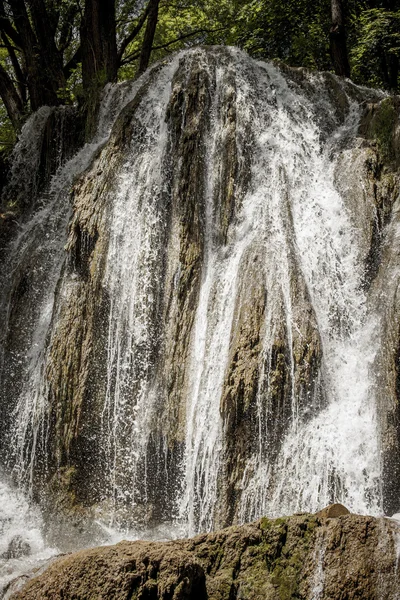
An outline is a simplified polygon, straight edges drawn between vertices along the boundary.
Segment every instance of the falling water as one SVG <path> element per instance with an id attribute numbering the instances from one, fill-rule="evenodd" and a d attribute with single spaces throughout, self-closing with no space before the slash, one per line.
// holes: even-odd
<path id="1" fill-rule="evenodd" d="M 322 600 L 323 596 L 324 588 L 324 580 L 325 576 L 324 569 L 324 562 L 326 547 L 326 543 L 322 533 L 319 537 L 318 541 L 315 545 L 314 557 L 314 561 L 316 568 L 314 574 L 313 583 L 311 591 L 311 600 Z"/>
<path id="2" fill-rule="evenodd" d="M 259 452 L 253 475 L 244 477 L 241 521 L 262 514 L 275 515 L 307 510 L 313 511 L 335 500 L 346 503 L 353 511 L 381 514 L 379 487 L 380 466 L 373 383 L 369 369 L 378 350 L 373 324 L 366 312 L 366 299 L 363 290 L 363 272 L 357 240 L 358 234 L 352 223 L 351 214 L 336 189 L 334 179 L 334 144 L 339 148 L 342 137 L 356 134 L 359 116 L 358 106 L 352 103 L 346 121 L 324 145 L 320 140 L 321 134 L 313 114 L 315 108 L 292 91 L 282 76 L 268 66 L 265 70 L 266 82 L 276 91 L 277 103 L 270 127 L 263 110 L 258 130 L 262 132 L 256 154 L 258 158 L 257 173 L 267 173 L 274 183 L 266 179 L 258 185 L 265 187 L 263 201 L 272 213 L 269 220 L 278 231 L 274 236 L 284 241 L 280 244 L 270 238 L 267 243 L 273 244 L 277 271 L 282 285 L 290 332 L 291 326 L 291 297 L 287 278 L 290 271 L 287 265 L 288 247 L 281 207 L 288 197 L 295 248 L 316 315 L 324 356 L 323 368 L 328 407 L 304 423 L 298 417 L 296 393 L 293 389 L 293 417 L 276 464 L 268 464 Z M 271 343 L 269 338 L 274 316 L 272 312 L 272 320 L 267 324 L 264 345 L 267 352 Z M 259 396 L 260 414 L 266 399 Z M 271 235 L 267 224 L 265 236 Z M 269 155 L 273 144 L 273 158 Z"/>
<path id="3" fill-rule="evenodd" d="M 277 69 L 267 65 L 249 66 L 247 60 L 238 60 L 236 73 L 238 130 L 247 131 L 250 120 L 255 134 L 251 155 L 252 186 L 245 197 L 227 246 L 216 248 L 209 232 L 212 226 L 212 187 L 218 163 L 215 136 L 223 136 L 223 126 L 215 117 L 219 89 L 214 97 L 212 129 L 208 144 L 209 189 L 207 194 L 206 245 L 202 285 L 197 312 L 192 357 L 192 385 L 189 400 L 185 462 L 186 480 L 182 507 L 188 517 L 190 531 L 212 528 L 214 507 L 218 505 L 218 487 L 223 425 L 219 409 L 229 349 L 228 338 L 232 327 L 240 263 L 246 250 L 255 245 L 264 247 L 266 270 L 267 315 L 263 343 L 265 365 L 273 344 L 280 303 L 284 303 L 292 379 L 292 418 L 276 463 L 269 463 L 265 451 L 271 431 L 267 427 L 268 391 L 263 384 L 268 378 L 268 368 L 264 368 L 257 398 L 260 437 L 257 451 L 247 466 L 242 483 L 243 491 L 239 519 L 245 521 L 264 514 L 276 515 L 302 510 L 316 510 L 334 500 L 344 502 L 355 511 L 379 514 L 381 510 L 379 487 L 380 465 L 373 387 L 369 369 L 376 352 L 373 326 L 367 314 L 357 237 L 349 212 L 334 184 L 335 145 L 340 148 L 341 139 L 356 134 L 359 116 L 358 104 L 351 104 L 346 122 L 324 143 L 316 115 L 317 94 L 309 101 L 283 78 Z M 293 387 L 295 360 L 292 353 L 293 303 L 298 301 L 291 291 L 293 251 L 303 275 L 316 316 L 324 354 L 321 377 L 325 380 L 328 408 L 303 422 L 299 392 Z M 309 409 L 322 403 L 321 398 L 308 398 Z"/>
<path id="4" fill-rule="evenodd" d="M 188 398 L 186 430 L 186 450 L 183 462 L 184 481 L 180 512 L 183 519 L 187 519 L 189 531 L 202 530 L 208 531 L 213 528 L 214 506 L 218 492 L 218 469 L 221 457 L 222 443 L 222 425 L 220 415 L 219 400 L 223 392 L 224 377 L 229 349 L 229 332 L 232 326 L 240 262 L 249 241 L 243 237 L 243 242 L 229 247 L 230 252 L 219 246 L 217 240 L 217 227 L 214 200 L 219 171 L 219 154 L 225 136 L 223 106 L 223 95 L 227 93 L 227 83 L 222 69 L 216 69 L 216 84 L 210 114 L 210 130 L 207 135 L 206 162 L 205 216 L 204 231 L 205 245 L 201 287 L 194 328 L 193 346 L 190 361 L 190 384 Z"/>
<path id="5" fill-rule="evenodd" d="M 303 81 L 297 83 L 274 66 L 252 61 L 240 51 L 194 49 L 174 57 L 135 83 L 108 87 L 103 100 L 96 137 L 58 170 L 32 218 L 19 233 L 11 248 L 13 278 L 18 282 L 24 265 L 30 265 L 29 302 L 13 362 L 24 375 L 12 416 L 11 440 L 14 472 L 19 485 L 31 490 L 39 446 L 44 449 L 47 435 L 48 392 L 43 371 L 53 359 L 47 344 L 63 306 L 73 301 L 67 285 L 81 276 L 65 276 L 67 225 L 71 217 L 70 188 L 76 176 L 88 168 L 106 143 L 123 107 L 135 97 L 134 126 L 110 190 L 103 291 L 108 300 L 103 326 L 106 331 L 105 390 L 101 403 L 101 437 L 105 458 L 104 495 L 108 512 L 103 528 L 155 522 L 152 503 L 156 503 L 154 463 L 160 471 L 160 488 L 177 490 L 167 516 L 161 511 L 163 520 L 176 520 L 190 533 L 212 529 L 225 508 L 222 497 L 230 485 L 237 501 L 232 518 L 244 522 L 259 516 L 316 510 L 333 501 L 343 502 L 354 512 L 381 514 L 380 451 L 378 440 L 374 376 L 372 367 L 378 348 L 375 315 L 369 310 L 364 285 L 364 257 L 352 209 L 337 189 L 335 170 L 341 148 L 351 148 L 357 132 L 361 109 L 350 83 L 340 89 L 348 105 L 343 119 L 329 96 L 323 77 L 303 74 Z M 185 376 L 180 411 L 175 470 L 180 482 L 172 482 L 166 457 L 171 451 L 170 424 L 162 422 L 170 399 L 165 345 L 171 328 L 169 307 L 178 305 L 182 233 L 188 216 L 173 215 L 171 173 L 176 174 L 188 156 L 171 156 L 173 136 L 170 112 L 171 95 L 182 93 L 181 128 L 186 131 L 191 116 L 190 98 L 177 88 L 194 72 L 207 73 L 205 130 L 190 133 L 202 137 L 204 171 L 199 182 L 200 275 L 193 302 L 186 356 L 177 359 Z M 250 424 L 253 434 L 233 473 L 227 475 L 229 402 L 226 398 L 235 361 L 235 341 L 240 332 L 240 311 L 244 306 L 252 316 L 252 284 L 258 289 L 264 307 L 260 318 L 257 349 L 251 348 L 256 382 Z M 235 179 L 231 186 L 235 202 L 222 229 L 224 150 L 228 139 L 235 140 Z M 306 328 L 320 350 L 309 386 L 301 382 L 299 348 L 307 347 Z M 277 346 L 284 357 L 285 396 L 282 407 L 274 407 Z M 7 322 L 11 324 L 12 302 L 7 295 Z M 168 298 L 166 280 L 172 272 L 173 284 Z M 234 118 L 227 119 L 228 105 Z"/>
<path id="6" fill-rule="evenodd" d="M 70 189 L 74 179 L 90 165 L 94 155 L 106 142 L 116 118 L 135 93 L 137 85 L 107 86 L 99 112 L 99 126 L 93 140 L 58 169 L 52 180 L 49 191 L 38 201 L 38 209 L 16 238 L 10 251 L 13 261 L 10 271 L 18 275 L 19 269 L 29 266 L 30 288 L 22 327 L 25 338 L 22 349 L 15 353 L 12 359 L 18 365 L 23 364 L 24 371 L 23 386 L 14 411 L 13 421 L 14 425 L 10 436 L 14 458 L 14 473 L 17 481 L 31 492 L 34 465 L 38 446 L 46 447 L 47 390 L 43 370 L 45 362 L 47 337 L 53 313 L 55 291 L 65 259 L 65 247 L 68 223 L 71 216 Z M 41 132 L 51 111 L 45 108 L 39 112 L 40 120 L 35 113 L 24 129 L 15 151 L 17 155 L 15 162 L 19 165 L 19 153 L 26 157 L 27 138 L 36 140 L 41 137 Z M 38 150 L 28 155 L 30 163 L 28 173 L 37 171 Z M 13 311 L 10 297 L 8 312 Z"/>
<path id="7" fill-rule="evenodd" d="M 50 558 L 57 553 L 57 549 L 46 546 L 42 533 L 43 523 L 40 512 L 29 503 L 23 493 L 14 489 L 5 482 L 4 473 L 0 485 L 0 598 L 9 582 L 19 575 L 44 563 Z"/>
<path id="8" fill-rule="evenodd" d="M 123 503 L 133 510 L 144 487 L 144 496 L 139 499 L 146 504 L 146 484 L 139 487 L 139 481 L 147 476 L 147 447 L 157 406 L 157 389 L 153 384 L 152 377 L 160 336 L 156 319 L 163 268 L 163 248 L 166 237 L 167 182 L 163 178 L 167 140 L 165 114 L 171 89 L 171 80 L 179 62 L 177 58 L 163 70 L 154 86 L 139 106 L 136 114 L 140 124 L 139 134 L 130 141 L 132 150 L 119 175 L 110 223 L 110 238 L 104 282 L 110 301 L 107 356 L 107 386 L 102 417 L 104 436 L 107 446 L 107 460 L 110 470 L 114 511 Z"/>

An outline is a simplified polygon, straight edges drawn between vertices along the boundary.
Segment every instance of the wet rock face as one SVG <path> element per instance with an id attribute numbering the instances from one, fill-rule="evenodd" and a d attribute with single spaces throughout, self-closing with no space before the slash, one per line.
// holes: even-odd
<path id="1" fill-rule="evenodd" d="M 313 501 L 312 511 L 332 500 L 359 497 L 359 480 L 366 506 L 379 512 L 376 489 L 362 478 L 371 453 L 359 443 L 357 470 L 347 456 L 341 433 L 347 424 L 334 418 L 348 411 L 340 405 L 329 413 L 329 404 L 357 396 L 363 376 L 378 399 L 383 462 L 385 507 L 394 513 L 400 492 L 399 441 L 399 355 L 398 258 L 393 251 L 398 241 L 398 147 L 397 106 L 331 76 L 255 63 L 234 49 L 196 49 L 157 65 L 135 84 L 135 93 L 118 117 L 108 141 L 93 154 L 89 168 L 74 181 L 67 240 L 59 236 L 54 264 L 44 270 L 46 226 L 34 236 L 27 232 L 23 263 L 14 270 L 4 343 L 5 358 L 13 364 L 1 381 L 12 401 L 0 407 L 5 431 L 16 414 L 30 422 L 14 434 L 15 454 L 23 459 L 18 468 L 42 503 L 83 521 L 94 510 L 117 516 L 119 524 L 158 523 L 184 516 L 193 532 L 250 520 L 264 513 L 279 514 L 286 499 L 291 513 Z M 352 387 L 345 387 L 353 373 L 342 366 L 356 353 L 360 331 L 370 314 L 376 315 L 377 329 L 371 337 L 372 358 L 357 354 L 355 362 L 372 364 Z M 42 187 L 55 167 L 57 144 L 50 132 L 61 125 L 52 112 L 39 140 L 38 186 Z M 29 399 L 38 391 L 35 409 L 29 414 L 20 392 L 26 382 L 21 372 L 28 373 Z M 29 379 L 33 364 L 25 347 L 34 347 L 39 384 Z M 45 306 L 37 302 L 49 278 L 54 285 Z M 194 566 L 192 575 L 200 588 L 203 575 Z M 362 415 L 369 398 L 364 398 L 353 417 Z M 357 122 L 357 112 L 366 99 L 370 104 Z M 189 594 L 181 580 L 175 594 Z M 325 450 L 319 470 L 309 475 Z M 155 594 L 151 581 L 143 594 Z M 309 476 L 317 493 L 308 492 Z M 64 147 L 70 148 L 72 129 Z M 379 352 L 376 336 L 383 338 Z"/>
<path id="2" fill-rule="evenodd" d="M 38 300 L 49 287 L 48 274 L 53 280 L 55 272 L 59 275 L 60 271 L 52 257 L 55 248 L 52 239 L 52 229 L 59 227 L 64 232 L 69 208 L 67 200 L 64 205 L 64 229 L 59 224 L 63 217 L 51 208 L 54 199 L 49 191 L 51 181 L 57 170 L 75 154 L 83 143 L 81 132 L 82 119 L 77 109 L 72 107 L 49 108 L 43 107 L 29 119 L 10 158 L 7 173 L 7 179 L 1 191 L 0 242 L 0 285 L 1 289 L 0 306 L 6 325 L 0 333 L 1 357 L 2 366 L 0 379 L 1 395 L 5 400 L 1 407 L 1 436 L 6 441 L 0 450 L 5 462 L 5 454 L 12 450 L 8 442 L 12 426 L 12 413 L 22 393 L 28 367 L 30 349 L 37 347 L 33 324 L 46 320 L 46 311 Z M 58 253 L 65 242 L 62 232 L 57 238 Z M 44 460 L 38 448 L 37 462 Z M 37 217 L 38 212 L 43 218 Z"/>
<path id="3" fill-rule="evenodd" d="M 161 519 L 165 513 L 171 514 L 171 504 L 179 485 L 177 469 L 182 457 L 185 415 L 186 373 L 191 332 L 198 297 L 203 248 L 203 226 L 204 136 L 207 131 L 207 111 L 209 103 L 210 83 L 205 71 L 193 70 L 183 89 L 182 81 L 188 74 L 184 64 L 175 75 L 171 97 L 165 114 L 170 132 L 167 155 L 163 167 L 169 177 L 168 192 L 159 199 L 163 214 L 160 226 L 161 247 L 153 250 L 159 253 L 159 275 L 156 305 L 151 309 L 147 325 L 154 333 L 148 348 L 137 348 L 148 358 L 153 377 L 161 378 L 159 413 L 149 424 L 148 447 L 137 468 L 142 475 L 133 475 L 122 462 L 129 459 L 131 430 L 129 422 L 111 443 L 117 445 L 110 451 L 118 453 L 118 473 L 110 472 L 111 457 L 106 454 L 112 432 L 100 423 L 108 387 L 117 396 L 119 388 L 134 411 L 137 389 L 132 381 L 124 388 L 108 365 L 107 344 L 110 304 L 116 300 L 110 298 L 104 281 L 109 240 L 109 222 L 119 171 L 136 141 L 139 146 L 145 129 L 137 111 L 148 90 L 149 82 L 145 83 L 116 125 L 112 140 L 75 188 L 74 211 L 68 243 L 69 258 L 59 293 L 60 302 L 49 347 L 50 359 L 47 372 L 52 410 L 50 438 L 54 440 L 52 455 L 64 473 L 73 470 L 75 474 L 68 489 L 60 491 L 70 497 L 72 506 L 76 500 L 86 505 L 100 502 L 114 493 L 109 487 L 112 478 L 125 490 L 136 487 L 139 495 L 146 495 L 146 505 L 131 513 L 130 518 L 141 520 Z M 142 373 L 133 374 L 140 388 Z M 179 244 L 173 236 L 176 230 Z M 126 421 L 135 417 L 126 415 Z"/>
<path id="4" fill-rule="evenodd" d="M 29 556 L 31 552 L 31 548 L 28 542 L 24 541 L 24 539 L 19 535 L 14 536 L 9 543 L 9 544 L 6 552 L 1 555 L 1 558 L 8 560 L 9 559 L 16 559 L 20 558 L 24 556 Z"/>
<path id="5" fill-rule="evenodd" d="M 294 311 L 292 316 L 293 338 L 289 342 L 285 319 L 284 299 L 280 297 L 280 303 L 274 306 L 274 334 L 266 349 L 263 342 L 266 327 L 270 327 L 272 323 L 267 323 L 270 298 L 274 298 L 274 290 L 264 287 L 265 270 L 268 266 L 268 256 L 250 253 L 243 260 L 234 319 L 235 327 L 231 333 L 230 354 L 221 404 L 221 413 L 223 417 L 225 446 L 224 469 L 225 485 L 220 485 L 226 495 L 219 525 L 226 526 L 237 520 L 244 474 L 247 465 L 247 478 L 249 474 L 248 465 L 257 447 L 263 446 L 264 458 L 273 464 L 278 456 L 282 442 L 293 418 L 293 389 L 299 400 L 299 414 L 306 421 L 308 412 L 323 407 L 324 395 L 318 381 L 322 352 L 315 316 L 304 281 L 294 258 L 290 266 Z M 265 419 L 260 427 L 258 413 L 265 409 Z M 312 406 L 312 398 L 318 398 L 319 406 Z"/>
<path id="6" fill-rule="evenodd" d="M 328 600 L 356 599 L 373 600 L 393 598 L 400 582 L 397 564 L 398 525 L 389 520 L 345 514 L 342 509 L 330 515 L 298 515 L 273 521 L 264 519 L 250 525 L 229 528 L 216 533 L 168 543 L 122 542 L 114 546 L 82 551 L 57 560 L 43 574 L 33 579 L 20 591 L 11 596 L 12 600 L 37 600 L 47 597 L 57 600 L 82 600 L 89 597 L 107 600 L 132 598 L 162 600 L 273 600 L 277 599 Z"/>
<path id="7" fill-rule="evenodd" d="M 400 509 L 399 497 L 400 493 L 400 409 L 399 362 L 400 308 L 398 296 L 398 273 L 399 265 L 398 254 L 395 249 L 398 245 L 400 180 L 398 171 L 399 159 L 400 111 L 399 98 L 384 98 L 378 103 L 367 105 L 360 123 L 359 132 L 369 143 L 360 149 L 354 157 L 353 163 L 360 182 L 364 182 L 364 191 L 357 196 L 364 202 L 364 207 L 360 206 L 358 219 L 363 221 L 364 225 L 359 225 L 363 236 L 367 234 L 369 242 L 365 247 L 369 249 L 366 259 L 366 284 L 369 290 L 368 299 L 371 310 L 377 314 L 377 323 L 374 335 L 379 335 L 382 341 L 375 359 L 374 367 L 377 375 L 377 403 L 382 449 L 382 472 L 383 506 L 385 514 L 391 515 Z M 352 181 L 357 180 L 353 173 Z"/>
<path id="8" fill-rule="evenodd" d="M 204 254 L 204 222 L 205 216 L 204 187 L 206 183 L 205 162 L 205 138 L 208 127 L 208 118 L 212 85 L 208 74 L 200 69 L 195 69 L 188 74 L 183 64 L 175 75 L 166 117 L 171 133 L 170 146 L 168 150 L 171 160 L 171 205 L 169 217 L 168 248 L 173 257 L 178 245 L 178 260 L 170 260 L 167 253 L 165 258 L 168 268 L 169 276 L 166 281 L 166 291 L 163 320 L 166 328 L 164 339 L 165 359 L 162 369 L 167 389 L 167 400 L 164 412 L 166 432 L 171 445 L 184 441 L 184 427 L 186 416 L 186 399 L 188 391 L 187 371 L 186 367 L 189 359 L 190 341 L 196 306 L 198 302 L 201 276 L 201 270 Z M 173 239 L 174 234 L 178 236 L 178 240 Z"/>
<path id="9" fill-rule="evenodd" d="M 335 176 L 336 185 L 345 198 L 355 228 L 360 241 L 360 260 L 364 265 L 364 286 L 367 292 L 367 303 L 369 312 L 375 315 L 375 326 L 370 335 L 372 344 L 374 339 L 380 338 L 379 348 L 372 360 L 376 380 L 377 414 L 380 428 L 383 504 L 384 513 L 390 515 L 399 510 L 400 480 L 399 371 L 399 343 L 400 315 L 398 297 L 398 255 L 395 249 L 398 244 L 399 213 L 398 200 L 400 189 L 400 180 L 398 171 L 399 155 L 400 110 L 398 98 L 386 98 L 366 105 L 360 120 L 358 130 L 359 139 L 354 148 L 342 151 Z"/>
<path id="10" fill-rule="evenodd" d="M 6 183 L 2 186 L 0 198 L 2 207 L 14 210 L 23 222 L 37 207 L 37 202 L 41 194 L 48 186 L 52 177 L 60 166 L 73 156 L 83 144 L 83 118 L 79 111 L 73 107 L 64 106 L 59 108 L 43 107 L 34 115 L 25 126 L 15 149 L 9 160 Z"/>

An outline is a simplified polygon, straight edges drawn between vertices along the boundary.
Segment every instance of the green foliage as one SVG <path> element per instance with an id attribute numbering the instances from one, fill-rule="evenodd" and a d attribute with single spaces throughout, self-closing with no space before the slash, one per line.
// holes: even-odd
<path id="1" fill-rule="evenodd" d="M 3 155 L 11 151 L 16 139 L 15 132 L 4 105 L 0 98 L 0 151 Z M 0 49 L 0 63 L 12 77 L 12 72 L 10 66 L 10 62 L 7 51 L 4 47 Z"/>
<path id="2" fill-rule="evenodd" d="M 378 145 L 380 151 L 385 159 L 389 159 L 392 153 L 392 149 L 393 137 L 397 115 L 396 109 L 395 109 L 392 98 L 387 98 L 380 103 L 376 116 L 375 114 L 373 121 L 372 134 Z"/>
<path id="3" fill-rule="evenodd" d="M 153 45 L 152 62 L 158 60 L 175 51 L 201 44 L 232 44 L 236 43 L 232 34 L 234 29 L 238 10 L 244 5 L 250 3 L 243 0 L 237 1 L 222 0 L 218 3 L 214 0 L 177 0 L 173 2 L 165 1 L 160 3 L 159 18 Z M 125 64 L 119 69 L 119 76 L 120 80 L 135 76 L 144 32 L 144 27 L 141 32 L 128 47 L 125 53 Z"/>
<path id="4" fill-rule="evenodd" d="M 67 81 L 66 87 L 58 91 L 58 96 L 65 104 L 73 103 L 77 102 L 79 98 L 81 98 L 83 94 L 82 77 L 82 69 L 81 64 L 78 64 L 77 68 L 71 70 L 71 74 Z"/>
<path id="5" fill-rule="evenodd" d="M 156 61 L 175 51 L 201 44 L 221 44 L 238 46 L 255 58 L 268 60 L 279 59 L 292 66 L 302 66 L 318 70 L 332 70 L 329 48 L 329 35 L 331 24 L 331 0 L 288 0 L 284 2 L 280 0 L 160 0 L 159 19 L 154 40 L 151 61 Z M 382 7 L 380 0 L 346 0 L 346 25 L 352 77 L 357 83 L 397 90 L 399 82 L 400 40 L 400 9 L 397 1 L 392 4 L 392 10 Z M 79 31 L 82 14 L 80 5 L 73 0 L 60 0 L 57 4 L 50 0 L 45 0 L 48 11 L 53 11 L 57 25 L 56 42 L 63 54 L 65 64 L 71 60 L 79 45 Z M 118 47 L 137 25 L 148 0 L 116 0 Z M 118 75 L 120 80 L 135 78 L 146 24 L 125 50 Z M 64 88 L 59 90 L 58 95 L 62 102 L 71 103 L 83 100 L 81 66 L 77 65 L 72 71 Z M 4 107 L 0 101 L 0 149 L 12 145 L 15 137 Z M 0 50 L 0 62 L 12 78 L 16 78 L 7 50 L 4 46 Z M 17 58 L 23 63 L 17 49 Z M 97 88 L 101 82 L 95 82 Z"/>
<path id="6" fill-rule="evenodd" d="M 363 10 L 355 22 L 354 27 L 356 34 L 356 40 L 350 52 L 353 79 L 357 82 L 373 86 L 398 88 L 398 74 L 391 73 L 396 67 L 400 58 L 400 10 L 392 11 L 382 8 L 374 8 L 367 10 Z"/>
<path id="7" fill-rule="evenodd" d="M 316 69 L 326 69 L 329 65 L 329 30 L 330 20 L 329 15 L 330 5 L 329 1 L 321 0 L 311 3 L 306 0 L 291 0 L 284 2 L 277 0 L 271 0 L 267 2 L 260 0 L 254 0 L 243 7 L 239 13 L 235 30 L 236 36 L 232 41 L 250 53 L 253 57 L 272 59 L 278 58 L 293 66 L 304 66 Z"/>
<path id="8" fill-rule="evenodd" d="M 10 152 L 15 142 L 16 137 L 14 129 L 5 109 L 4 104 L 0 101 L 0 151 L 3 155 Z"/>
<path id="9" fill-rule="evenodd" d="M 290 0 L 286 3 L 279 0 L 195 0 L 191 2 L 187 0 L 177 0 L 173 2 L 164 1 L 160 5 L 159 19 L 151 61 L 157 60 L 174 51 L 200 44 L 219 44 L 239 46 L 255 58 L 266 59 L 280 59 L 294 66 L 305 66 L 312 69 L 330 69 L 329 48 L 330 0 L 317 0 L 313 3 L 303 0 Z M 136 69 L 135 59 L 139 58 L 143 32 L 131 43 L 125 54 L 126 65 L 121 68 L 119 75 L 121 79 L 134 76 Z"/>

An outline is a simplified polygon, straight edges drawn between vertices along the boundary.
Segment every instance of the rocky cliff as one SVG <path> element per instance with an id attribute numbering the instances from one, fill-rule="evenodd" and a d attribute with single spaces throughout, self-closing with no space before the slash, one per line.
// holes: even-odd
<path id="1" fill-rule="evenodd" d="M 95 138 L 75 155 L 58 149 L 60 160 L 38 161 L 57 119 L 51 110 L 34 118 L 25 140 L 21 140 L 5 201 L 15 197 L 29 215 L 2 244 L 8 268 L 1 271 L 1 306 L 6 314 L 1 349 L 1 460 L 19 486 L 41 505 L 49 524 L 67 516 L 90 532 L 89 521 L 124 528 L 180 523 L 191 534 L 270 515 L 317 510 L 331 501 L 345 502 L 354 512 L 378 514 L 397 512 L 400 495 L 399 346 L 400 317 L 398 302 L 399 102 L 380 92 L 361 88 L 332 76 L 255 62 L 234 48 L 196 48 L 154 65 L 141 79 L 106 89 Z M 27 201 L 31 187 L 36 201 Z M 49 173 L 58 168 L 48 187 Z"/>

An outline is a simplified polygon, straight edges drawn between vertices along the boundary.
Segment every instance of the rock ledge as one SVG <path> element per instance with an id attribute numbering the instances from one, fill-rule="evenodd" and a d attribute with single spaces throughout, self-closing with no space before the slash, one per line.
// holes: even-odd
<path id="1" fill-rule="evenodd" d="M 32 579 L 19 591 L 10 596 L 14 600 L 81 600 L 85 599 L 108 600 L 249 600 L 327 599 L 332 600 L 354 599 L 373 600 L 395 598 L 400 584 L 400 571 L 397 564 L 397 544 L 400 539 L 400 526 L 390 519 L 348 514 L 336 505 L 335 509 L 328 507 L 316 515 L 302 514 L 271 520 L 264 518 L 252 524 L 231 527 L 215 533 L 169 542 L 121 542 L 116 545 L 80 551 L 58 559 L 43 573 Z"/>

